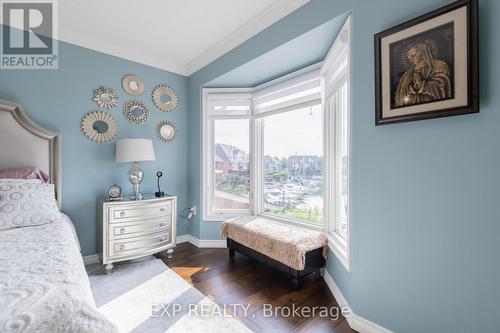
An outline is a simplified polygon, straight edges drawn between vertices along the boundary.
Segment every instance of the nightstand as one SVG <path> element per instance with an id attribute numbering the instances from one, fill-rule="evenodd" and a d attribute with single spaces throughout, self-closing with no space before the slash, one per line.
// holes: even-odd
<path id="1" fill-rule="evenodd" d="M 114 263 L 137 258 L 162 252 L 167 252 L 171 256 L 176 243 L 176 196 L 169 196 L 158 198 L 151 196 L 145 196 L 143 200 L 130 200 L 116 201 L 100 200 L 98 215 L 98 254 L 101 262 L 105 267 L 106 274 L 111 274 Z"/>

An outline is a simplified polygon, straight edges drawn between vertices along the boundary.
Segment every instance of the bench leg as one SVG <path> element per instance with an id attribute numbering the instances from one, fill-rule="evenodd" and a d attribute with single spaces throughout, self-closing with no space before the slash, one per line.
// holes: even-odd
<path id="1" fill-rule="evenodd" d="M 321 268 L 317 268 L 316 270 L 315 268 L 314 274 L 314 278 L 316 281 L 320 280 L 322 276 L 321 272 Z"/>
<path id="2" fill-rule="evenodd" d="M 292 285 L 294 289 L 298 291 L 299 290 L 301 289 L 301 284 L 300 279 L 296 278 L 292 278 Z"/>
<path id="3" fill-rule="evenodd" d="M 235 251 L 234 249 L 230 247 L 229 250 L 229 258 L 230 262 L 234 262 L 235 258 Z"/>
<path id="4" fill-rule="evenodd" d="M 289 268 L 289 276 L 291 279 L 293 288 L 296 290 L 300 290 L 301 288 L 300 276 L 298 271 L 292 268 Z"/>

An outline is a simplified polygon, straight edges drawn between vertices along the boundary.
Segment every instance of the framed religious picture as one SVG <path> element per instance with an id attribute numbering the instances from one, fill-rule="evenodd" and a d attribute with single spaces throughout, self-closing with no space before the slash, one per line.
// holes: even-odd
<path id="1" fill-rule="evenodd" d="M 478 0 L 461 0 L 375 35 L 376 125 L 395 123 L 479 112 L 478 47 Z"/>

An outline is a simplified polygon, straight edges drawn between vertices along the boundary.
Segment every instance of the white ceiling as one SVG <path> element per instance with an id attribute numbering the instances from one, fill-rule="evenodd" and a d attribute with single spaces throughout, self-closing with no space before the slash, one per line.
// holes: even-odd
<path id="1" fill-rule="evenodd" d="M 310 0 L 150 0 L 146 1 L 130 0 L 71 0 L 59 1 L 59 39 L 71 43 L 138 62 L 184 75 L 189 75 L 231 50 L 309 1 Z"/>

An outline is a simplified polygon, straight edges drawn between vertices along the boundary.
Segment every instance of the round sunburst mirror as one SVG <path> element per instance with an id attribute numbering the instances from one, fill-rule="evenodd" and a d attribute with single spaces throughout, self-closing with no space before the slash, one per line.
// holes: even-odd
<path id="1" fill-rule="evenodd" d="M 144 89 L 144 85 L 142 80 L 137 76 L 129 74 L 125 76 L 122 80 L 122 86 L 125 91 L 130 95 L 135 96 L 141 95 L 143 93 Z"/>
<path id="2" fill-rule="evenodd" d="M 97 103 L 99 107 L 103 108 L 108 109 L 108 110 L 117 106 L 118 100 L 118 96 L 114 90 L 113 89 L 101 87 L 94 91 L 94 98 L 93 100 Z"/>
<path id="3" fill-rule="evenodd" d="M 112 116 L 105 112 L 99 111 L 94 111 L 86 114 L 83 118 L 81 122 L 81 129 L 84 135 L 90 140 L 95 142 L 102 143 L 108 142 L 115 138 L 118 133 L 118 123 Z"/>
<path id="4" fill-rule="evenodd" d="M 123 109 L 123 113 L 125 117 L 130 123 L 134 123 L 139 125 L 143 125 L 150 117 L 150 113 L 148 109 L 141 101 L 135 100 L 130 100 L 125 103 Z"/>
<path id="5" fill-rule="evenodd" d="M 152 95 L 154 103 L 156 107 L 162 111 L 168 112 L 173 110 L 177 107 L 178 103 L 178 98 L 175 90 L 166 85 L 159 85 L 154 88 Z"/>
<path id="6" fill-rule="evenodd" d="M 162 121 L 157 125 L 156 130 L 156 134 L 159 140 L 165 143 L 166 143 L 170 144 L 175 138 L 177 130 L 175 125 L 172 122 L 168 121 Z"/>

